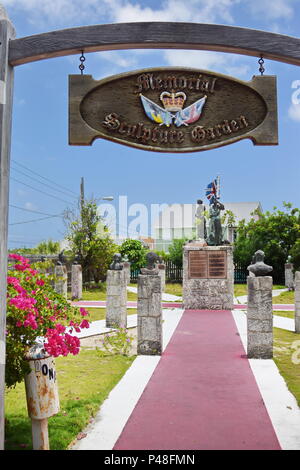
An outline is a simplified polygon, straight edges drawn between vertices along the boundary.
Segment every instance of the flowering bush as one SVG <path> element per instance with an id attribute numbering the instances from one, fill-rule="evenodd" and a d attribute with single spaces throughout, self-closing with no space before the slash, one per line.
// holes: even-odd
<path id="1" fill-rule="evenodd" d="M 23 380 L 24 376 L 29 370 L 28 361 L 25 360 L 25 355 L 29 348 L 36 342 L 37 338 L 42 338 L 44 342 L 44 347 L 48 354 L 54 357 L 71 354 L 75 355 L 79 353 L 80 341 L 77 337 L 72 335 L 73 331 L 80 332 L 82 328 L 89 328 L 89 323 L 85 317 L 89 314 L 85 309 L 72 307 L 66 299 L 54 291 L 47 276 L 32 268 L 28 259 L 16 254 L 9 254 L 14 263 L 9 263 L 7 282 L 7 311 L 6 334 L 6 385 L 10 387 Z"/>
<path id="2" fill-rule="evenodd" d="M 100 356 L 111 355 L 123 355 L 128 356 L 130 352 L 132 346 L 133 336 L 129 335 L 126 327 L 122 326 L 114 325 L 114 331 L 105 334 L 102 341 L 103 350 L 97 348 L 98 353 Z"/>

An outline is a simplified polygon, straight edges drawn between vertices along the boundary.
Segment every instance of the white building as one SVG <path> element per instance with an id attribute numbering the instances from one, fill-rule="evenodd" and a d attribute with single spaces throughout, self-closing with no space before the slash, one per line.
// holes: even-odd
<path id="1" fill-rule="evenodd" d="M 195 216 L 197 204 L 174 204 L 170 205 L 164 210 L 160 214 L 154 222 L 153 230 L 155 242 L 155 249 L 158 250 L 168 251 L 168 248 L 173 239 L 178 239 L 183 238 L 192 239 L 196 237 L 196 223 Z M 262 213 L 262 208 L 260 202 L 247 202 L 229 203 L 223 202 L 225 210 L 221 212 L 221 216 L 227 211 L 231 211 L 235 217 L 235 226 L 230 226 L 223 224 L 224 228 L 223 239 L 232 243 L 235 239 L 236 227 L 240 221 L 244 219 L 246 223 L 252 219 L 257 220 L 258 216 L 252 214 L 257 209 Z M 209 205 L 208 203 L 205 208 L 208 209 Z"/>

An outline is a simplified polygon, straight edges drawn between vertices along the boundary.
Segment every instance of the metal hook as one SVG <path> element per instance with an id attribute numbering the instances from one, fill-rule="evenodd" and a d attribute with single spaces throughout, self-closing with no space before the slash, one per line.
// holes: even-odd
<path id="1" fill-rule="evenodd" d="M 84 63 L 86 59 L 84 55 L 84 51 L 82 49 L 81 54 L 81 55 L 79 59 L 81 63 L 80 62 L 79 68 L 81 72 L 81 75 L 83 75 L 83 72 L 85 68 Z"/>
<path id="2" fill-rule="evenodd" d="M 258 59 L 259 67 L 259 71 L 261 74 L 262 76 L 264 72 L 265 72 L 264 63 L 263 55 L 261 55 L 259 61 Z"/>

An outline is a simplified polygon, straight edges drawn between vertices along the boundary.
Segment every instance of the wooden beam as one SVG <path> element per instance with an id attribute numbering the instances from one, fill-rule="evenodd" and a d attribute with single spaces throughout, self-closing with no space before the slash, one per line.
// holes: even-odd
<path id="1" fill-rule="evenodd" d="M 205 50 L 241 54 L 258 57 L 262 54 L 264 58 L 283 62 L 295 65 L 300 65 L 300 42 L 299 38 L 269 32 L 238 27 L 209 24 L 162 22 L 140 22 L 132 23 L 107 24 L 79 27 L 55 31 L 17 39 L 10 40 L 9 61 L 13 66 L 44 59 L 80 53 L 80 51 L 91 52 L 110 50 L 131 49 L 182 49 Z"/>
<path id="2" fill-rule="evenodd" d="M 7 270 L 7 261 L 8 257 L 7 252 L 8 225 L 9 185 L 10 155 L 12 111 L 13 81 L 13 67 L 8 64 L 8 45 L 10 38 L 14 37 L 15 33 L 12 25 L 6 16 L 4 9 L 0 5 L 0 449 L 4 449 L 4 404 L 5 382 L 5 354 L 6 350 L 5 346 L 6 338 L 6 312 Z"/>

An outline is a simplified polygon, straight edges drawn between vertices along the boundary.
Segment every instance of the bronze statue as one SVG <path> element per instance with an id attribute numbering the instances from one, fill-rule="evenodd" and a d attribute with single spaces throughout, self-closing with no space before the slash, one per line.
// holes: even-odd
<path id="1" fill-rule="evenodd" d="M 196 240 L 202 241 L 204 242 L 207 236 L 206 231 L 205 209 L 205 207 L 202 200 L 198 199 L 200 200 L 197 200 L 197 207 L 195 215 L 196 223 Z"/>
<path id="2" fill-rule="evenodd" d="M 220 212 L 225 209 L 224 205 L 219 201 L 215 197 L 213 202 L 209 208 L 209 220 L 208 235 L 206 239 L 207 244 L 211 246 L 217 246 L 222 245 L 223 241 L 223 237 L 221 221 Z"/>

